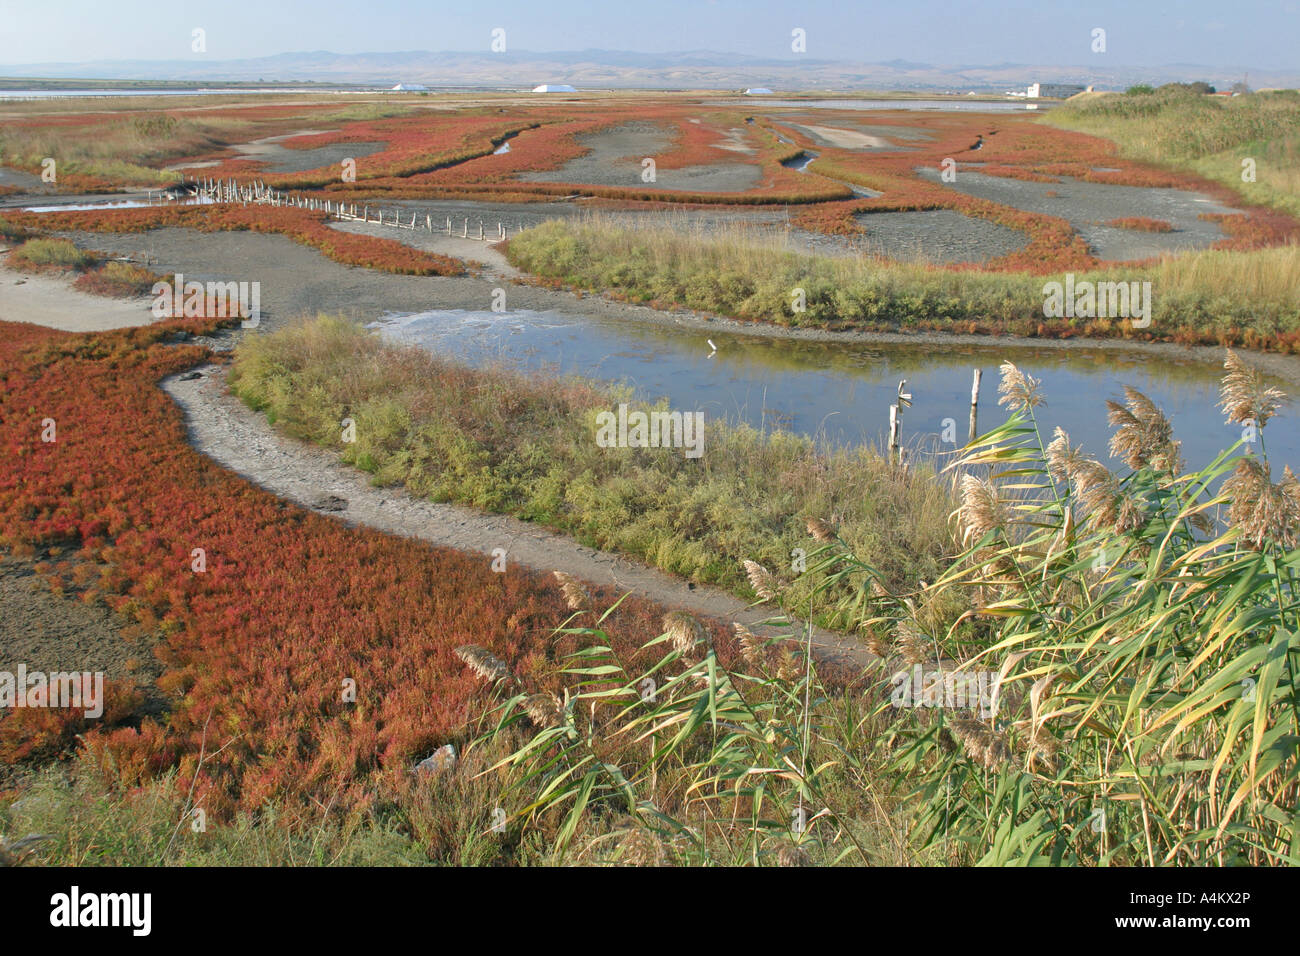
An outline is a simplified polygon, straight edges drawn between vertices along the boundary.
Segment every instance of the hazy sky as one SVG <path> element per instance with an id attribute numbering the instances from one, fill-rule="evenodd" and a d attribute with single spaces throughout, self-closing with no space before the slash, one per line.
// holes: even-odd
<path id="1" fill-rule="evenodd" d="M 1000 3 L 923 0 L 880 2 L 741 2 L 737 0 L 536 0 L 529 2 L 409 0 L 167 0 L 0 0 L 0 64 L 126 59 L 192 59 L 191 30 L 205 29 L 208 60 L 234 59 L 294 51 L 326 50 L 343 53 L 410 50 L 488 50 L 493 28 L 504 28 L 508 50 L 560 51 L 593 48 L 645 51 L 713 50 L 769 57 L 791 57 L 791 29 L 806 30 L 808 57 L 869 62 L 902 59 L 945 65 L 991 65 L 1008 62 L 1078 64 L 1089 62 L 1092 28 L 1107 30 L 1107 61 L 1117 66 L 1193 63 L 1216 67 L 1295 68 L 1300 60 L 1300 0 L 1155 0 L 1048 0 Z"/>

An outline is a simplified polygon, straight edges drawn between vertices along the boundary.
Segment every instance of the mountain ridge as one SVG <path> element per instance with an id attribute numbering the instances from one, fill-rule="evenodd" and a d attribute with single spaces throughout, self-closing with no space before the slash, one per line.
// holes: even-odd
<path id="1" fill-rule="evenodd" d="M 1003 91 L 1036 82 L 1090 85 L 1111 89 L 1142 83 L 1203 80 L 1223 87 L 1242 79 L 1248 67 L 1209 67 L 1190 64 L 1097 66 L 1000 63 L 996 65 L 918 63 L 899 59 L 882 62 L 812 59 L 795 54 L 771 58 L 704 50 L 665 53 L 590 49 L 575 51 L 424 51 L 341 53 L 326 50 L 286 52 L 263 57 L 221 60 L 200 56 L 176 60 L 102 60 L 73 63 L 0 64 L 0 75 L 36 80 L 73 79 L 199 82 L 319 82 L 385 85 L 416 83 L 431 86 L 531 87 L 541 83 L 569 83 L 579 88 L 738 89 L 755 85 L 787 90 L 839 89 Z M 1300 70 L 1248 70 L 1253 86 L 1300 86 Z"/>

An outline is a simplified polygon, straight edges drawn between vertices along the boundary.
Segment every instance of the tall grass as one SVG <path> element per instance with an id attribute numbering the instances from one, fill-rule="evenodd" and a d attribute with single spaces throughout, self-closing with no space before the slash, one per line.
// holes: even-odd
<path id="1" fill-rule="evenodd" d="M 877 330 L 922 329 L 1051 335 L 1144 336 L 1186 342 L 1241 344 L 1287 350 L 1300 346 L 1300 247 L 1292 246 L 1248 252 L 1205 250 L 1144 265 L 1119 266 L 1076 275 L 1076 281 L 1152 281 L 1153 307 L 1151 327 L 1139 332 L 1123 319 L 1044 319 L 1044 282 L 1064 277 L 982 273 L 856 257 L 816 257 L 793 252 L 783 239 L 738 226 L 706 231 L 676 223 L 634 228 L 598 214 L 576 222 L 551 221 L 511 239 L 508 256 L 515 265 L 538 276 L 583 289 L 609 291 L 634 301 L 679 306 L 794 327 Z M 802 312 L 797 307 L 796 288 L 803 290 Z"/>
<path id="2" fill-rule="evenodd" d="M 553 834 L 557 852 L 579 862 L 593 857 L 627 865 L 818 865 L 914 862 L 916 857 L 897 836 L 894 801 L 876 770 L 884 750 L 874 738 L 881 722 L 865 718 L 861 691 L 829 690 L 791 640 L 765 641 L 738 627 L 742 655 L 733 667 L 725 665 L 697 622 L 680 611 L 664 618 L 664 633 L 641 648 L 636 660 L 619 655 L 604 629 L 606 616 L 570 589 L 572 619 L 549 638 L 565 688 L 562 696 L 544 693 L 506 676 L 480 648 L 465 648 L 467 663 L 491 686 L 492 696 L 484 708 L 488 730 L 472 746 L 499 746 L 510 734 L 514 749 L 490 767 L 504 779 L 502 798 L 511 826 Z"/>
<path id="3" fill-rule="evenodd" d="M 883 593 L 867 586 L 877 575 L 844 548 L 826 558 L 843 580 L 856 579 L 869 611 L 862 620 L 887 650 L 928 649 L 924 661 L 946 656 L 968 671 L 993 670 L 999 677 L 998 703 L 989 719 L 965 719 L 938 708 L 929 719 L 912 719 L 892 768 L 910 782 L 923 808 L 916 823 L 924 845 L 966 845 L 979 863 L 1263 865 L 1300 862 L 1300 833 L 1295 827 L 1300 711 L 1297 685 L 1300 486 L 1288 467 L 1278 475 L 1268 460 L 1262 429 L 1281 399 L 1230 352 L 1222 395 L 1226 416 L 1243 427 L 1244 441 L 1197 470 L 1184 470 L 1169 421 L 1146 397 L 1130 388 L 1126 404 L 1108 403 L 1115 432 L 1110 449 L 1130 470 L 1118 475 L 1072 446 L 1062 431 L 1045 443 L 1036 423 L 1037 383 L 1009 364 L 1003 366 L 1002 400 L 1014 410 L 1008 422 L 972 443 L 959 463 L 963 499 L 955 515 L 968 550 L 927 590 L 961 596 L 964 611 L 938 628 L 914 613 L 925 595 Z"/>
<path id="4" fill-rule="evenodd" d="M 1128 157 L 1186 168 L 1230 187 L 1249 199 L 1300 216 L 1300 92 L 1292 90 L 1255 93 L 1226 99 L 1173 89 L 1149 94 L 1112 95 L 1077 98 L 1047 113 L 1044 122 L 1113 139 Z M 1254 183 L 1242 181 L 1242 159 L 1255 159 L 1256 175 Z"/>
<path id="5" fill-rule="evenodd" d="M 0 131 L 0 153 L 7 165 L 39 172 L 44 158 L 54 158 L 59 179 L 87 177 L 123 185 L 158 186 L 178 181 L 181 177 L 180 172 L 167 172 L 150 167 L 172 158 L 212 149 L 218 142 L 217 129 L 229 129 L 227 121 L 188 118 L 179 120 L 170 114 L 159 113 L 119 116 L 80 124 L 27 122 L 6 124 Z"/>

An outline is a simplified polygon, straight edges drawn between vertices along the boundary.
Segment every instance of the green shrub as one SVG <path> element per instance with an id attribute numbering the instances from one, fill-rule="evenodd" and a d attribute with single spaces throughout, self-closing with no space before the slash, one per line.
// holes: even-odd
<path id="1" fill-rule="evenodd" d="M 60 239 L 29 239 L 10 253 L 10 264 L 18 267 L 42 270 L 78 270 L 87 268 L 96 261 L 94 256 L 80 249 L 71 241 Z"/>

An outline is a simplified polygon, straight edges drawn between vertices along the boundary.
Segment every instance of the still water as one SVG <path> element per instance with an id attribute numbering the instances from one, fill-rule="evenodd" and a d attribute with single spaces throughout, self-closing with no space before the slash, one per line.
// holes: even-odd
<path id="1" fill-rule="evenodd" d="M 941 440 L 949 418 L 961 444 L 966 440 L 973 369 L 983 369 L 979 426 L 982 433 L 1005 419 L 996 403 L 999 364 L 1008 359 L 1042 381 L 1047 406 L 1038 410 L 1045 441 L 1058 424 L 1089 452 L 1107 461 L 1106 399 L 1123 400 L 1123 385 L 1131 385 L 1153 398 L 1171 420 L 1189 466 L 1203 465 L 1242 436 L 1240 427 L 1227 425 L 1217 407 L 1220 370 L 1204 364 L 1116 349 L 1027 347 L 997 345 L 825 343 L 682 329 L 628 321 L 519 310 L 504 313 L 450 310 L 386 316 L 373 326 L 393 340 L 417 344 L 435 354 L 478 366 L 491 365 L 626 384 L 645 400 L 667 397 L 673 410 L 703 410 L 708 418 L 723 417 L 765 428 L 783 428 L 834 445 L 885 444 L 889 411 L 903 379 L 913 404 L 903 412 L 903 443 L 921 450 L 953 450 Z M 1300 464 L 1300 432 L 1293 407 L 1286 407 L 1266 428 L 1267 451 L 1275 466 Z"/>

